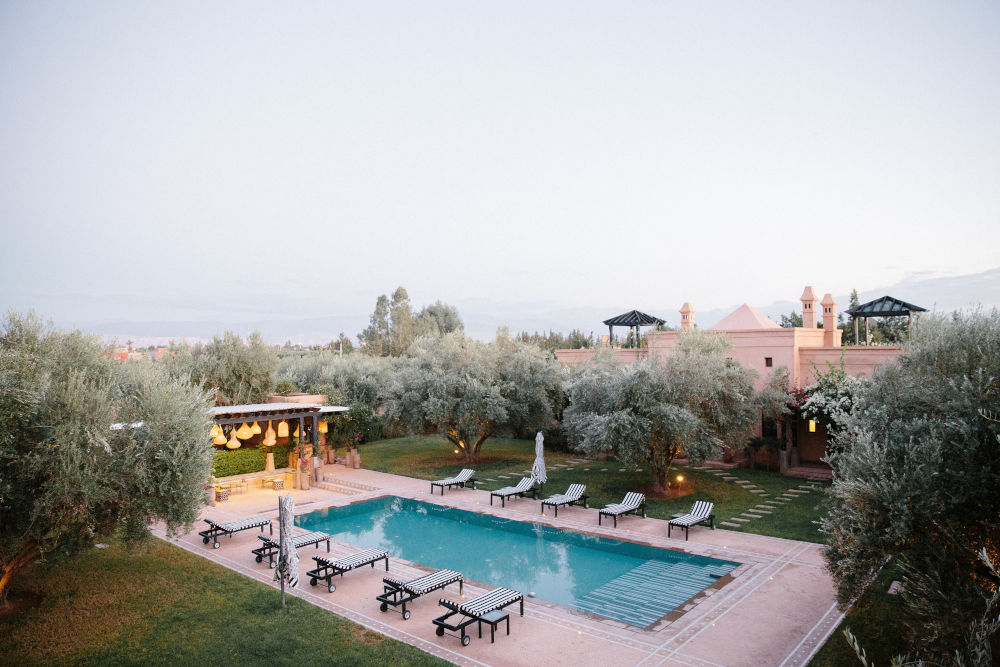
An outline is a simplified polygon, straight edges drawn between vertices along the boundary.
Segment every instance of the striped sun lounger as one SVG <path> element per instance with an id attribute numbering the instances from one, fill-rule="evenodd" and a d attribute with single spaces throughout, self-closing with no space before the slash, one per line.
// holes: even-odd
<path id="1" fill-rule="evenodd" d="M 689 529 L 692 526 L 706 522 L 710 522 L 710 526 L 714 531 L 714 513 L 713 515 L 714 504 L 707 501 L 696 501 L 693 505 L 691 511 L 687 514 L 677 517 L 671 518 L 668 523 L 668 536 L 669 538 L 672 526 L 685 527 L 685 539 L 687 542 Z"/>
<path id="2" fill-rule="evenodd" d="M 610 504 L 599 510 L 599 526 L 601 523 L 601 519 L 604 515 L 614 517 L 614 526 L 616 527 L 618 517 L 640 511 L 644 519 L 646 515 L 645 512 L 646 507 L 645 496 L 637 492 L 628 492 L 621 503 L 614 504 Z"/>
<path id="3" fill-rule="evenodd" d="M 436 486 L 441 488 L 441 495 L 443 496 L 445 487 L 459 486 L 463 488 L 470 484 L 474 490 L 477 481 L 473 476 L 475 472 L 473 469 L 463 469 L 459 474 L 454 477 L 431 482 L 431 494 Z"/>
<path id="4" fill-rule="evenodd" d="M 406 604 L 428 593 L 456 582 L 459 584 L 459 595 L 463 592 L 463 577 L 460 573 L 449 570 L 438 570 L 407 582 L 387 577 L 383 578 L 384 593 L 375 597 L 381 602 L 380 611 L 386 612 L 389 606 L 402 607 L 401 612 L 403 620 L 410 619 L 410 612 L 406 608 Z"/>
<path id="5" fill-rule="evenodd" d="M 484 617 L 491 612 L 500 610 L 516 602 L 520 602 L 520 615 L 524 616 L 524 607 L 523 594 L 510 589 L 498 588 L 474 599 L 461 604 L 443 598 L 439 600 L 439 604 L 449 609 L 448 613 L 434 619 L 437 636 L 443 636 L 446 630 L 453 632 L 460 632 L 462 646 L 468 646 L 472 638 L 466 634 L 465 628 L 473 622 L 485 622 Z M 456 624 L 449 623 L 449 619 L 456 615 L 462 615 Z"/>
<path id="6" fill-rule="evenodd" d="M 349 571 L 368 564 L 373 568 L 378 560 L 385 560 L 385 570 L 388 571 L 388 553 L 382 549 L 372 548 L 338 559 L 328 557 L 316 556 L 312 557 L 318 567 L 306 573 L 310 578 L 310 585 L 315 586 L 320 579 L 326 579 L 328 591 L 332 593 L 337 589 L 332 580 L 334 576 L 340 576 Z"/>
<path id="7" fill-rule="evenodd" d="M 256 562 L 259 563 L 266 557 L 269 561 L 269 568 L 276 568 L 276 557 L 280 551 L 280 545 L 279 541 L 261 534 L 257 537 L 263 542 L 262 546 L 252 550 L 252 552 L 256 557 Z M 321 542 L 326 542 L 327 551 L 329 552 L 331 536 L 325 533 L 316 531 L 296 536 L 292 539 L 293 546 L 297 549 L 314 544 L 318 550 Z"/>
<path id="8" fill-rule="evenodd" d="M 234 533 L 250 529 L 259 527 L 262 534 L 265 525 L 269 528 L 270 533 L 273 535 L 273 526 L 270 519 L 255 517 L 237 521 L 222 523 L 218 523 L 208 519 L 203 520 L 209 525 L 209 529 L 197 533 L 203 538 L 203 544 L 208 544 L 211 540 L 213 543 L 213 548 L 217 550 L 221 546 L 217 538 L 221 535 L 229 535 L 230 539 Z"/>
<path id="9" fill-rule="evenodd" d="M 535 481 L 533 477 L 522 477 L 517 485 L 496 490 L 491 493 L 490 501 L 491 507 L 493 502 L 493 497 L 499 497 L 502 501 L 502 507 L 505 507 L 505 500 L 510 497 L 522 497 L 530 492 L 534 497 L 536 492 L 534 491 Z"/>
<path id="10" fill-rule="evenodd" d="M 542 513 L 547 505 L 554 507 L 556 518 L 558 515 L 558 508 L 562 505 L 573 505 L 581 502 L 584 508 L 588 507 L 587 502 L 588 496 L 585 494 L 586 486 L 582 484 L 571 484 L 565 494 L 557 494 L 542 500 Z"/>

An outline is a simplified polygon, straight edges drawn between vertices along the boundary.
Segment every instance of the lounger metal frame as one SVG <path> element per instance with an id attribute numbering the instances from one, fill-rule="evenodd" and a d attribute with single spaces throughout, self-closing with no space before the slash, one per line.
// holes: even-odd
<path id="1" fill-rule="evenodd" d="M 502 502 L 502 507 L 505 507 L 505 502 L 507 498 L 514 497 L 523 497 L 531 493 L 532 499 L 537 499 L 537 483 L 532 478 L 522 478 L 517 485 L 510 487 L 505 487 L 491 492 L 490 505 L 492 506 L 494 497 L 499 497 Z M 532 485 L 526 489 L 518 490 L 525 479 L 531 479 Z"/>
<path id="2" fill-rule="evenodd" d="M 622 503 L 613 504 L 599 510 L 599 525 L 601 525 L 602 516 L 611 516 L 614 520 L 614 527 L 617 527 L 617 518 L 640 511 L 642 518 L 646 518 L 646 504 L 645 495 L 634 492 L 630 492 L 625 498 Z M 634 493 L 642 497 L 641 502 L 633 506 L 625 502 Z"/>
<path id="3" fill-rule="evenodd" d="M 561 505 L 572 506 L 582 502 L 582 506 L 586 509 L 588 508 L 588 500 L 589 496 L 582 492 L 586 490 L 585 485 L 571 485 L 569 491 L 574 486 L 578 486 L 582 487 L 581 493 L 576 496 L 570 496 L 569 493 L 565 494 L 558 494 L 542 500 L 541 507 L 542 514 L 546 505 L 554 507 L 555 515 L 553 516 L 558 517 L 558 510 Z"/>
<path id="4" fill-rule="evenodd" d="M 432 495 L 435 486 L 440 487 L 442 496 L 443 496 L 445 487 L 459 486 L 465 489 L 469 484 L 475 491 L 478 480 L 474 477 L 475 471 L 471 469 L 463 469 L 464 470 L 454 477 L 431 482 L 431 491 Z M 466 472 L 464 471 L 469 470 L 469 477 L 460 480 L 462 472 Z"/>
<path id="5" fill-rule="evenodd" d="M 318 564 L 316 568 L 307 572 L 306 576 L 310 577 L 310 585 L 316 586 L 320 579 L 324 579 L 327 584 L 328 592 L 332 593 L 337 589 L 332 580 L 334 576 L 342 576 L 347 572 L 369 564 L 373 569 L 377 561 L 385 560 L 385 571 L 389 570 L 388 555 L 386 551 L 372 548 L 338 559 L 314 555 L 313 560 Z"/>
<path id="6" fill-rule="evenodd" d="M 464 582 L 463 575 L 457 572 L 449 570 L 439 570 L 407 582 L 387 577 L 383 579 L 384 593 L 375 597 L 381 602 L 380 611 L 386 612 L 389 606 L 400 607 L 403 620 L 408 620 L 411 614 L 406 605 L 419 597 L 457 582 L 459 586 L 459 594 L 462 595 Z M 429 582 L 425 586 L 422 582 Z"/>
<path id="7" fill-rule="evenodd" d="M 474 599 L 461 604 L 443 598 L 439 600 L 439 604 L 450 610 L 445 614 L 433 620 L 437 636 L 443 636 L 446 630 L 452 633 L 458 632 L 463 646 L 468 646 L 471 640 L 465 629 L 471 624 L 481 620 L 481 618 L 492 611 L 501 610 L 515 603 L 520 602 L 520 616 L 524 616 L 524 597 L 521 593 L 508 589 L 498 588 Z M 463 617 L 455 624 L 449 623 L 448 619 L 460 613 Z"/>
<path id="8" fill-rule="evenodd" d="M 221 545 L 217 538 L 222 535 L 227 535 L 231 538 L 234 533 L 253 528 L 259 527 L 262 534 L 264 526 L 268 527 L 271 535 L 273 535 L 273 525 L 271 519 L 246 519 L 241 521 L 220 523 L 207 519 L 203 519 L 209 525 L 209 529 L 197 533 L 203 538 L 203 544 L 208 544 L 209 540 L 213 541 L 213 548 L 218 549 Z"/>
<path id="9" fill-rule="evenodd" d="M 688 541 L 689 528 L 704 523 L 708 521 L 712 530 L 714 530 L 714 504 L 707 501 L 696 501 L 692 508 L 691 512 L 682 516 L 673 518 L 668 521 L 668 538 L 671 534 L 671 529 L 674 525 L 685 528 L 685 541 Z"/>
<path id="10" fill-rule="evenodd" d="M 269 568 L 274 569 L 277 564 L 276 557 L 280 552 L 280 542 L 262 534 L 257 537 L 265 543 L 262 546 L 252 550 L 256 558 L 256 562 L 259 563 L 266 557 L 269 561 Z M 317 549 L 322 542 L 326 542 L 327 551 L 330 552 L 330 544 L 331 536 L 325 533 L 316 531 L 297 536 L 293 538 L 293 543 L 296 548 L 300 548 L 311 545 L 315 545 Z"/>

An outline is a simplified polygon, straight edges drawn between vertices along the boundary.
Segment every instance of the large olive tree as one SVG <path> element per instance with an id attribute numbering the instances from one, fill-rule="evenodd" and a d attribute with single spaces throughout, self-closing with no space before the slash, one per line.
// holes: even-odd
<path id="1" fill-rule="evenodd" d="M 655 490 L 661 493 L 667 492 L 670 467 L 674 459 L 683 451 L 693 462 L 721 455 L 726 443 L 741 444 L 760 417 L 760 405 L 755 399 L 752 372 L 727 358 L 728 341 L 721 335 L 696 332 L 683 332 L 672 355 L 663 361 L 645 359 L 624 367 L 600 356 L 595 363 L 581 369 L 568 384 L 569 406 L 564 413 L 564 423 L 570 443 L 589 456 L 612 454 L 625 465 L 647 465 L 653 472 Z"/>
<path id="2" fill-rule="evenodd" d="M 278 357 L 275 349 L 266 344 L 259 332 L 252 332 L 245 341 L 233 332 L 225 332 L 222 337 L 215 336 L 212 341 L 203 347 L 196 348 L 193 363 L 193 378 L 207 389 L 215 389 L 216 401 L 219 405 L 228 405 L 264 402 L 274 386 L 274 377 L 278 367 Z"/>
<path id="3" fill-rule="evenodd" d="M 907 629 L 912 646 L 936 658 L 969 645 L 968 629 L 981 617 L 1000 581 L 978 555 L 983 548 L 994 563 L 1000 562 L 1000 391 L 1000 312 L 924 318 L 915 329 L 911 341 L 897 361 L 882 365 L 855 395 L 853 408 L 837 438 L 839 449 L 829 457 L 835 473 L 828 514 L 822 525 L 830 537 L 825 559 L 837 582 L 840 601 L 847 602 L 858 596 L 890 557 L 904 569 L 904 614 L 900 625 Z"/>
<path id="4" fill-rule="evenodd" d="M 562 397 L 562 371 L 553 359 L 534 346 L 516 342 L 502 336 L 492 343 L 485 344 L 466 337 L 459 331 L 440 337 L 425 337 L 417 340 L 390 383 L 386 404 L 386 416 L 412 432 L 435 433 L 446 439 L 462 452 L 469 463 L 478 461 L 483 444 L 492 436 L 521 436 L 533 430 L 552 427 L 554 420 L 554 407 L 560 404 Z"/>
<path id="5" fill-rule="evenodd" d="M 150 521 L 162 521 L 170 533 L 194 521 L 205 497 L 203 486 L 210 477 L 211 451 L 207 444 L 209 400 L 199 388 L 171 377 L 163 366 L 141 363 L 118 364 L 94 336 L 50 331 L 32 316 L 9 315 L 0 327 L 0 602 L 5 600 L 12 578 L 36 561 L 72 555 L 92 544 L 96 537 L 119 534 L 128 542 L 145 535 Z"/>

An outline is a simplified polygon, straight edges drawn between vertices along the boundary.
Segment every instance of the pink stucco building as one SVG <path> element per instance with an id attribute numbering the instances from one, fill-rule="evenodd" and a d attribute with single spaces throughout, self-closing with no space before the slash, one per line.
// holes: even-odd
<path id="1" fill-rule="evenodd" d="M 829 292 L 819 301 L 811 286 L 806 286 L 801 297 L 803 326 L 785 329 L 746 303 L 707 329 L 726 335 L 732 345 L 729 356 L 743 366 L 756 371 L 758 389 L 766 383 L 774 370 L 780 367 L 786 368 L 789 374 L 790 389 L 808 386 L 816 381 L 818 372 L 826 372 L 828 362 L 837 365 L 843 364 L 848 375 L 869 377 L 876 367 L 900 354 L 901 348 L 897 346 L 841 346 L 842 333 L 837 327 L 837 303 Z M 826 436 L 820 424 L 811 433 L 806 422 L 792 423 L 792 439 L 788 460 L 789 465 L 816 463 L 825 455 Z M 615 349 L 614 353 L 624 364 L 646 357 L 663 358 L 669 356 L 677 345 L 680 330 L 648 333 L 648 349 Z M 594 355 L 594 350 L 556 350 L 557 360 L 572 365 L 584 363 Z M 695 311 L 689 302 L 680 308 L 682 330 L 695 328 Z"/>

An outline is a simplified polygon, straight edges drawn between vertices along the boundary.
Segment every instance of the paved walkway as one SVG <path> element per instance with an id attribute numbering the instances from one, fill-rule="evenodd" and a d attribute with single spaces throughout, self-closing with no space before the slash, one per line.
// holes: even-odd
<path id="1" fill-rule="evenodd" d="M 398 613 L 381 613 L 374 597 L 380 591 L 384 568 L 365 568 L 337 579 L 337 590 L 331 594 L 323 586 L 311 587 L 303 574 L 312 564 L 312 547 L 300 551 L 300 586 L 291 593 L 376 631 L 461 665 L 620 665 L 712 667 L 746 665 L 789 667 L 805 665 L 843 618 L 836 606 L 834 586 L 823 565 L 820 545 L 723 530 L 693 529 L 687 542 L 677 530 L 668 540 L 665 521 L 626 516 L 615 528 L 597 525 L 596 510 L 570 506 L 561 510 L 558 519 L 540 515 L 538 502 L 525 498 L 509 502 L 506 508 L 490 507 L 488 492 L 456 488 L 432 497 L 427 481 L 363 470 L 348 470 L 340 466 L 325 466 L 325 473 L 374 488 L 351 496 L 320 489 L 293 492 L 297 514 L 391 494 L 499 516 L 740 562 L 742 566 L 646 630 L 537 599 L 527 599 L 523 619 L 512 609 L 510 637 L 501 632 L 494 645 L 475 637 L 467 648 L 452 636 L 437 637 L 430 620 L 439 614 L 438 597 L 458 598 L 453 586 L 413 603 L 411 620 L 403 621 Z M 272 586 L 273 571 L 255 562 L 250 550 L 260 544 L 253 530 L 223 540 L 219 550 L 203 545 L 196 529 L 170 542 Z M 225 520 L 261 515 L 277 518 L 277 491 L 256 489 L 204 510 L 203 517 Z M 397 558 L 390 558 L 390 576 L 404 578 L 419 576 L 429 568 Z M 333 543 L 333 555 L 346 555 L 359 550 L 354 545 Z M 466 582 L 466 598 L 491 588 L 478 582 Z"/>

